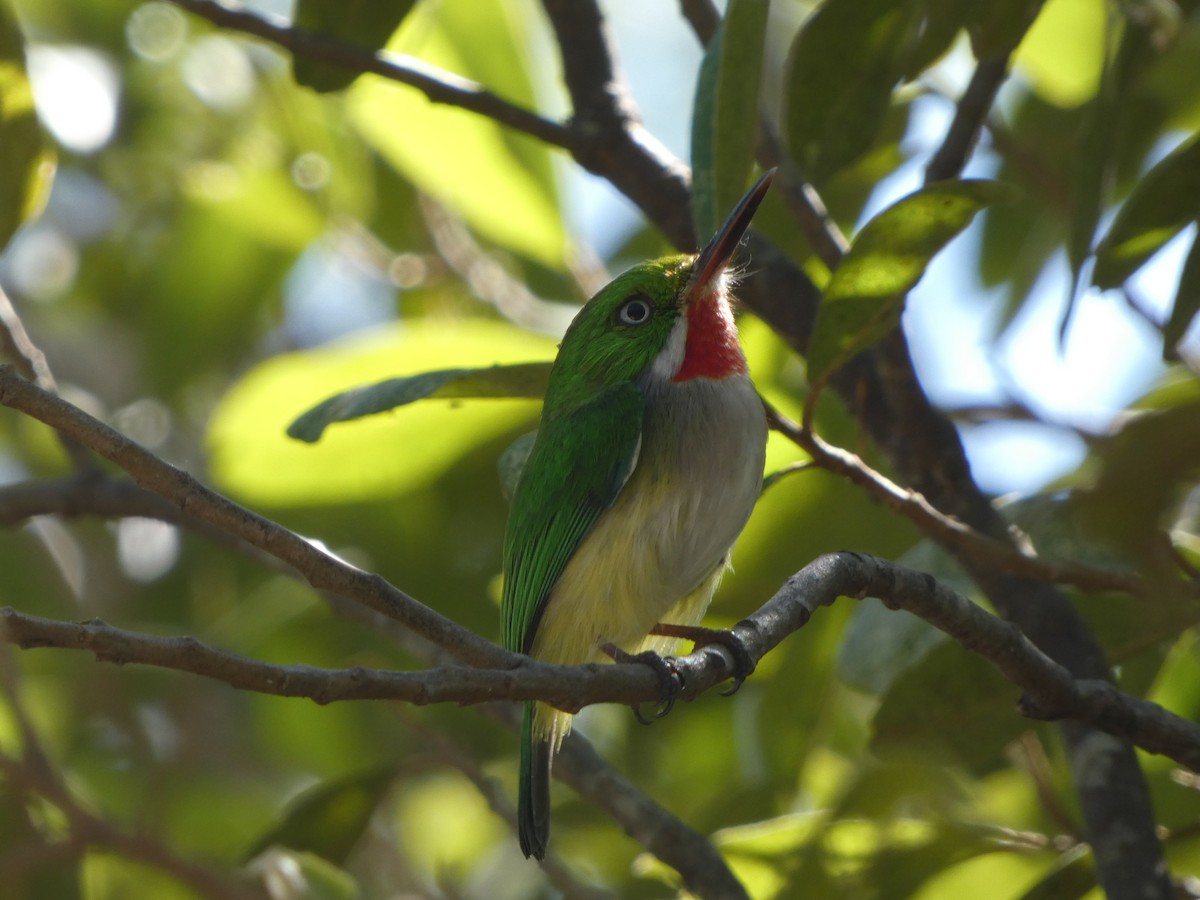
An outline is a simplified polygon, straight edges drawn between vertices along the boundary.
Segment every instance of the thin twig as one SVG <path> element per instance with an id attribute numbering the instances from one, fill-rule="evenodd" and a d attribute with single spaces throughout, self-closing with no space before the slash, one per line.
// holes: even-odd
<path id="1" fill-rule="evenodd" d="M 252 13 L 233 3 L 222 4 L 209 0 L 170 0 L 176 5 L 221 27 L 255 36 L 276 44 L 295 54 L 354 72 L 371 73 L 418 89 L 432 102 L 454 106 L 483 115 L 516 131 L 530 135 L 551 145 L 574 151 L 580 143 L 571 128 L 543 117 L 496 95 L 472 81 L 411 56 L 383 51 L 373 52 L 291 26 L 282 20 Z"/>
<path id="2" fill-rule="evenodd" d="M 1047 583 L 1068 585 L 1091 591 L 1121 591 L 1136 596 L 1143 595 L 1147 587 L 1139 576 L 1131 572 L 1099 568 L 1066 562 L 1053 562 L 1019 550 L 1016 546 L 999 541 L 971 527 L 962 521 L 937 509 L 922 494 L 899 485 L 877 472 L 855 455 L 829 444 L 812 431 L 790 421 L 775 409 L 768 409 L 769 420 L 773 429 L 789 438 L 808 453 L 813 464 L 841 476 L 863 488 L 889 508 L 905 517 L 960 558 L 994 570 L 1034 578 Z"/>
<path id="3" fill-rule="evenodd" d="M 29 336 L 20 317 L 6 292 L 0 286 L 0 347 L 24 377 L 36 383 L 47 391 L 58 393 L 58 386 L 44 354 Z M 95 460 L 79 444 L 60 434 L 59 439 L 73 466 L 79 472 L 84 474 L 96 472 Z"/>
<path id="4" fill-rule="evenodd" d="M 88 810 L 75 799 L 49 761 L 23 702 L 7 647 L 0 645 L 0 686 L 21 739 L 21 759 L 0 752 L 0 772 L 4 772 L 6 787 L 21 793 L 36 795 L 53 805 L 65 817 L 69 832 L 68 840 L 42 848 L 47 855 L 45 862 L 50 865 L 61 854 L 79 859 L 89 847 L 102 848 L 159 869 L 204 896 L 219 900 L 265 900 L 265 893 L 224 874 L 176 856 L 150 836 L 130 834 Z M 0 638 L 6 641 L 12 639 L 0 629 Z"/>
<path id="5" fill-rule="evenodd" d="M 501 667 L 516 665 L 521 659 L 467 630 L 389 584 L 383 577 L 360 570 L 330 555 L 298 535 L 211 490 L 193 476 L 169 464 L 135 442 L 72 405 L 21 378 L 10 365 L 0 366 L 0 404 L 19 410 L 59 430 L 126 471 L 142 487 L 162 497 L 187 515 L 217 528 L 269 554 L 297 570 L 314 588 L 350 598 L 398 621 L 449 650 L 464 662 Z"/>

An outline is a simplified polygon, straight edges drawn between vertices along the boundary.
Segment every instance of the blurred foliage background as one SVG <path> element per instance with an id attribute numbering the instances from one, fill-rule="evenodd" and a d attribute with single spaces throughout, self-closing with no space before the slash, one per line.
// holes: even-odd
<path id="1" fill-rule="evenodd" d="M 2 282 L 68 398 L 228 495 L 386 579 L 479 634 L 496 637 L 499 558 L 506 511 L 494 467 L 503 449 L 537 422 L 534 401 L 432 402 L 333 428 L 314 446 L 287 439 L 286 425 L 325 396 L 359 384 L 439 368 L 550 359 L 564 323 L 609 273 L 673 248 L 606 185 L 540 142 L 376 76 L 355 77 L 210 24 L 160 0 L 6 0 L 1 9 Z M 975 55 L 1027 32 L 970 172 L 1015 184 L 1022 199 L 981 215 L 944 273 L 935 269 L 914 297 L 955 311 L 910 319 L 916 349 L 935 345 L 950 373 L 1004 351 L 1026 401 L 985 391 L 962 410 L 964 434 L 1000 419 L 1035 428 L 1059 467 L 1031 487 L 1024 450 L 978 457 L 987 485 L 1025 487 L 1005 508 L 1054 556 L 1144 563 L 1145 535 L 1166 530 L 1184 557 L 1197 560 L 1196 456 L 1177 450 L 1200 447 L 1193 315 L 1200 304 L 1200 253 L 1193 249 L 1200 192 L 1200 5 L 1190 0 L 1055 0 L 987 6 L 949 0 L 903 3 L 775 0 L 749 58 L 723 63 L 764 72 L 759 101 L 847 234 L 909 188 L 938 144 Z M 577 727 L 641 788 L 717 844 L 753 897 L 1099 897 L 1057 733 L 1016 716 L 1017 689 L 920 622 L 867 601 L 836 605 L 770 655 L 733 700 L 710 695 L 646 730 L 623 708 L 589 708 Z M 596 888 L 624 898 L 673 895 L 675 877 L 567 788 L 556 794 L 554 850 L 576 875 L 551 887 L 476 786 L 494 781 L 514 796 L 516 740 L 492 721 L 463 708 L 408 709 L 382 703 L 317 704 L 248 694 L 175 672 L 108 666 L 80 653 L 6 650 L 7 684 L 74 800 L 100 820 L 213 872 L 250 872 L 280 897 L 531 897 Z M 63 621 L 96 618 L 154 635 L 187 635 L 258 660 L 326 666 L 417 667 L 392 639 L 332 610 L 303 585 L 204 537 L 147 519 L 36 518 L 0 538 L 0 603 Z M 413 54 L 552 118 L 568 111 L 552 33 L 533 0 L 426 0 L 390 3 L 262 2 L 250 8 L 359 45 Z M 709 621 L 735 623 L 816 554 L 846 548 L 910 562 L 975 594 L 971 583 L 909 524 L 832 474 L 811 470 L 782 479 L 759 502 Z M 63 812 L 16 789 L 10 769 L 0 800 L 0 870 L 6 897 L 193 897 L 205 892 L 173 868 L 107 847 L 68 842 Z M 650 124 L 686 159 L 692 114 L 730 86 L 674 4 L 604 3 Z M 1200 711 L 1195 602 L 1077 597 L 1127 689 L 1193 719 Z M 1055 341 L 1091 303 L 1118 311 L 1115 332 L 1141 344 L 1075 346 L 1095 367 L 1120 373 L 1107 414 L 1040 424 L 1038 387 L 1061 377 L 1009 339 L 1034 308 L 1039 341 Z M 1143 759 L 1174 876 L 1200 876 L 1200 798 L 1195 777 L 1158 756 Z M 805 364 L 760 320 L 740 322 L 756 383 L 771 403 L 797 416 L 805 393 Z M 8 411 L 0 419 L 0 472 L 7 483 L 66 475 L 71 465 L 48 429 Z M 762 229 L 820 282 L 828 276 L 777 198 L 763 213 Z M 752 147 L 722 143 L 720 122 L 696 178 L 721 199 Z M 826 437 L 865 453 L 854 421 L 831 401 L 817 420 Z M 0 749 L 12 756 L 24 740 L 11 702 L 0 719 Z M 772 435 L 768 471 L 802 458 L 797 448 Z M 1137 410 L 1175 410 L 1169 429 L 1138 419 Z"/>

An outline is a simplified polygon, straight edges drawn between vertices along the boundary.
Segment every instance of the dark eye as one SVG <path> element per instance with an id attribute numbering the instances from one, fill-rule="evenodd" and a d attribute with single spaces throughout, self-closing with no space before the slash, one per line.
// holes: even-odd
<path id="1" fill-rule="evenodd" d="M 618 323 L 627 326 L 639 326 L 649 321 L 652 316 L 653 311 L 650 301 L 642 295 L 634 295 L 625 301 L 618 309 L 616 316 Z"/>

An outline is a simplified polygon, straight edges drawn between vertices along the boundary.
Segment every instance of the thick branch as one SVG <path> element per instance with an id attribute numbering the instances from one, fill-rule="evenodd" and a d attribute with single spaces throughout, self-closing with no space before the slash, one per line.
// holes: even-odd
<path id="1" fill-rule="evenodd" d="M 1200 727 L 1150 702 L 1123 694 L 1108 682 L 1076 678 L 1037 648 L 1022 632 L 926 574 L 872 557 L 845 552 L 821 557 L 793 576 L 764 606 L 733 629 L 755 663 L 808 622 L 819 607 L 830 605 L 840 596 L 880 598 L 888 607 L 917 615 L 993 665 L 1025 694 L 1020 711 L 1037 719 L 1072 719 L 1085 722 L 1200 772 Z M 540 699 L 571 711 L 598 702 L 640 703 L 658 699 L 659 683 L 651 668 L 639 665 L 554 666 L 526 659 L 515 669 L 473 669 L 451 666 L 419 672 L 393 672 L 361 668 L 331 670 L 299 665 L 272 665 L 211 648 L 191 638 L 160 638 L 122 630 L 98 621 L 67 623 L 0 609 L 6 639 L 23 647 L 54 647 L 92 651 L 99 659 L 120 664 L 142 663 L 194 673 L 240 688 L 279 696 L 306 697 L 320 703 L 350 700 L 398 699 L 417 704 L 447 702 L 470 704 L 502 700 Z M 675 661 L 685 684 L 681 697 L 691 700 L 733 675 L 735 663 L 727 651 L 714 644 Z"/>
<path id="2" fill-rule="evenodd" d="M 698 246 L 691 215 L 690 169 L 645 128 L 628 87 L 618 68 L 607 28 L 596 0 L 543 0 L 543 5 L 556 35 L 566 84 L 574 106 L 573 126 L 583 142 L 573 150 L 576 160 L 589 171 L 607 178 L 619 190 L 632 199 L 677 247 L 688 251 Z"/>

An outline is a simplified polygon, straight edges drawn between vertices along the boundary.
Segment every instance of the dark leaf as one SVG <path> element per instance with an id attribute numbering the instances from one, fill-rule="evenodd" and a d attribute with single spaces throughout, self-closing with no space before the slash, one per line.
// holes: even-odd
<path id="1" fill-rule="evenodd" d="M 261 838 L 246 858 L 254 858 L 274 845 L 297 851 L 312 853 L 338 866 L 342 865 L 361 836 L 396 774 L 393 766 L 357 774 L 349 778 L 317 785 L 299 796 L 289 807 L 282 821 Z"/>
<path id="2" fill-rule="evenodd" d="M 882 757 L 958 763 L 983 770 L 1002 760 L 1004 746 L 1031 725 L 1015 711 L 1020 691 L 1008 682 L 988 662 L 949 641 L 933 648 L 920 662 L 897 677 L 884 697 L 873 721 L 872 749 Z"/>
<path id="3" fill-rule="evenodd" d="M 323 401 L 300 416 L 286 429 L 289 437 L 315 444 L 329 425 L 383 412 L 423 399 L 496 398 L 526 398 L 539 399 L 545 394 L 551 362 L 501 365 L 475 369 L 448 369 L 388 380 L 335 395 Z"/>
<path id="4" fill-rule="evenodd" d="M 865 154 L 882 128 L 891 100 L 892 91 L 907 68 L 911 47 L 921 21 L 914 4 L 883 0 L 830 0 L 820 6 L 804 24 L 791 46 L 784 78 L 784 127 L 789 149 L 808 179 L 818 184 Z"/>
<path id="5" fill-rule="evenodd" d="M 1117 287 L 1135 272 L 1178 232 L 1200 216 L 1200 134 L 1194 134 L 1145 174 L 1119 211 L 1111 227 L 1096 249 L 1096 261 L 1092 278 L 1094 284 L 1102 289 Z"/>
<path id="6" fill-rule="evenodd" d="M 1163 329 L 1163 358 L 1168 361 L 1176 359 L 1175 348 L 1184 335 L 1200 310 L 1200 230 L 1193 238 L 1192 245 L 1182 269 L 1175 298 L 1169 318 Z"/>
<path id="7" fill-rule="evenodd" d="M 393 33 L 415 4 L 416 0 L 297 0 L 294 25 L 301 30 L 361 49 L 371 56 L 385 45 Z M 292 62 L 293 75 L 298 83 L 322 93 L 343 90 L 359 76 L 358 72 L 302 56 L 294 56 Z"/>

